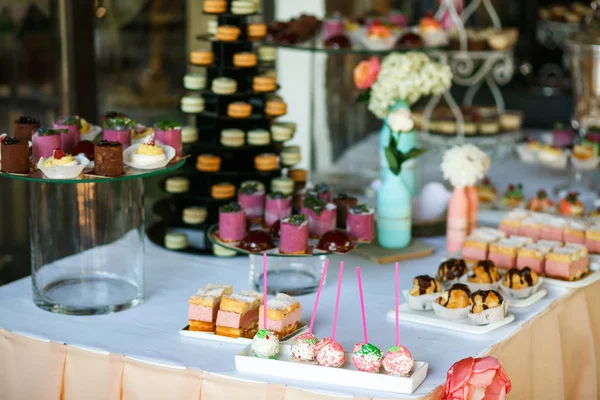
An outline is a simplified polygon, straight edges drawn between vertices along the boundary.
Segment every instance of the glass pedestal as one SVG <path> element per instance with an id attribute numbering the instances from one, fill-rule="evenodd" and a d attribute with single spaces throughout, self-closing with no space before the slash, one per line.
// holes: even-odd
<path id="1" fill-rule="evenodd" d="M 143 178 L 175 170 L 183 165 L 186 161 L 178 161 L 163 169 L 150 171 L 131 170 L 120 178 L 106 178 L 84 174 L 77 178 L 66 180 L 47 179 L 38 170 L 26 176 L 1 173 L 0 177 L 30 181 L 30 214 L 32 285 L 33 302 L 44 310 L 63 314 L 82 315 L 104 314 L 123 310 L 141 303 L 144 298 L 144 263 L 145 241 L 144 189 Z"/>

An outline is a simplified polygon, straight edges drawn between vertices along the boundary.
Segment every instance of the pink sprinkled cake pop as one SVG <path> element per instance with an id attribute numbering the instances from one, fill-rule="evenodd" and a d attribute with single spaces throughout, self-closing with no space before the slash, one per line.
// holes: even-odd
<path id="1" fill-rule="evenodd" d="M 332 367 L 339 368 L 344 364 L 345 360 L 345 355 L 343 347 L 337 342 L 330 338 L 325 338 L 317 343 L 315 350 L 315 359 L 319 365 L 328 367 Z"/>
<path id="2" fill-rule="evenodd" d="M 413 367 L 414 361 L 410 352 L 404 346 L 391 346 L 388 350 L 382 362 L 384 368 L 388 374 L 398 376 L 405 376 L 409 374 Z"/>

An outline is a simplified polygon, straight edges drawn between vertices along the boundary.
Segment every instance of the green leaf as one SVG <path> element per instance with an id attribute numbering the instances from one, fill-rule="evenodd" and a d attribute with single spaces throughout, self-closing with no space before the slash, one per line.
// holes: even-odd
<path id="1" fill-rule="evenodd" d="M 366 90 L 359 93 L 355 99 L 355 103 L 368 103 L 370 99 L 371 91 L 370 87 L 369 89 Z"/>
<path id="2" fill-rule="evenodd" d="M 410 150 L 406 155 L 405 161 L 407 160 L 416 158 L 420 156 L 426 152 L 428 150 L 426 149 L 414 148 Z"/>
<path id="3" fill-rule="evenodd" d="M 396 155 L 397 149 L 396 149 L 392 147 L 387 147 L 385 150 L 385 154 L 387 162 L 391 172 L 395 175 L 399 174 L 401 169 L 401 165 L 398 160 Z"/>

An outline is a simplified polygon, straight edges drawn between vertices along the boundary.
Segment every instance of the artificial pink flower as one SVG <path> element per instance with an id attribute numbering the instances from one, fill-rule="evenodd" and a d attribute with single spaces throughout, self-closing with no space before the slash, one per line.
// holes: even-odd
<path id="1" fill-rule="evenodd" d="M 511 383 L 509 378 L 497 359 L 492 357 L 486 357 L 474 359 L 469 357 L 455 363 L 449 370 L 447 374 L 447 378 L 443 400 L 471 400 L 475 398 L 485 400 L 504 400 L 507 394 L 511 389 Z"/>
<path id="2" fill-rule="evenodd" d="M 354 82 L 356 87 L 361 90 L 369 89 L 373 85 L 377 79 L 380 69 L 380 63 L 378 57 L 373 57 L 369 60 L 360 62 L 354 69 Z"/>

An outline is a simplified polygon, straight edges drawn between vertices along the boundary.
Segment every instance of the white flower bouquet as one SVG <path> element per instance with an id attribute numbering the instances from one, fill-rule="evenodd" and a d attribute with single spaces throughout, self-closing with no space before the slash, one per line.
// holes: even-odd
<path id="1" fill-rule="evenodd" d="M 470 144 L 466 144 L 461 146 L 455 146 L 445 152 L 441 165 L 444 179 L 448 179 L 453 187 L 464 187 L 473 185 L 487 174 L 490 166 L 490 157 L 476 146 Z"/>

